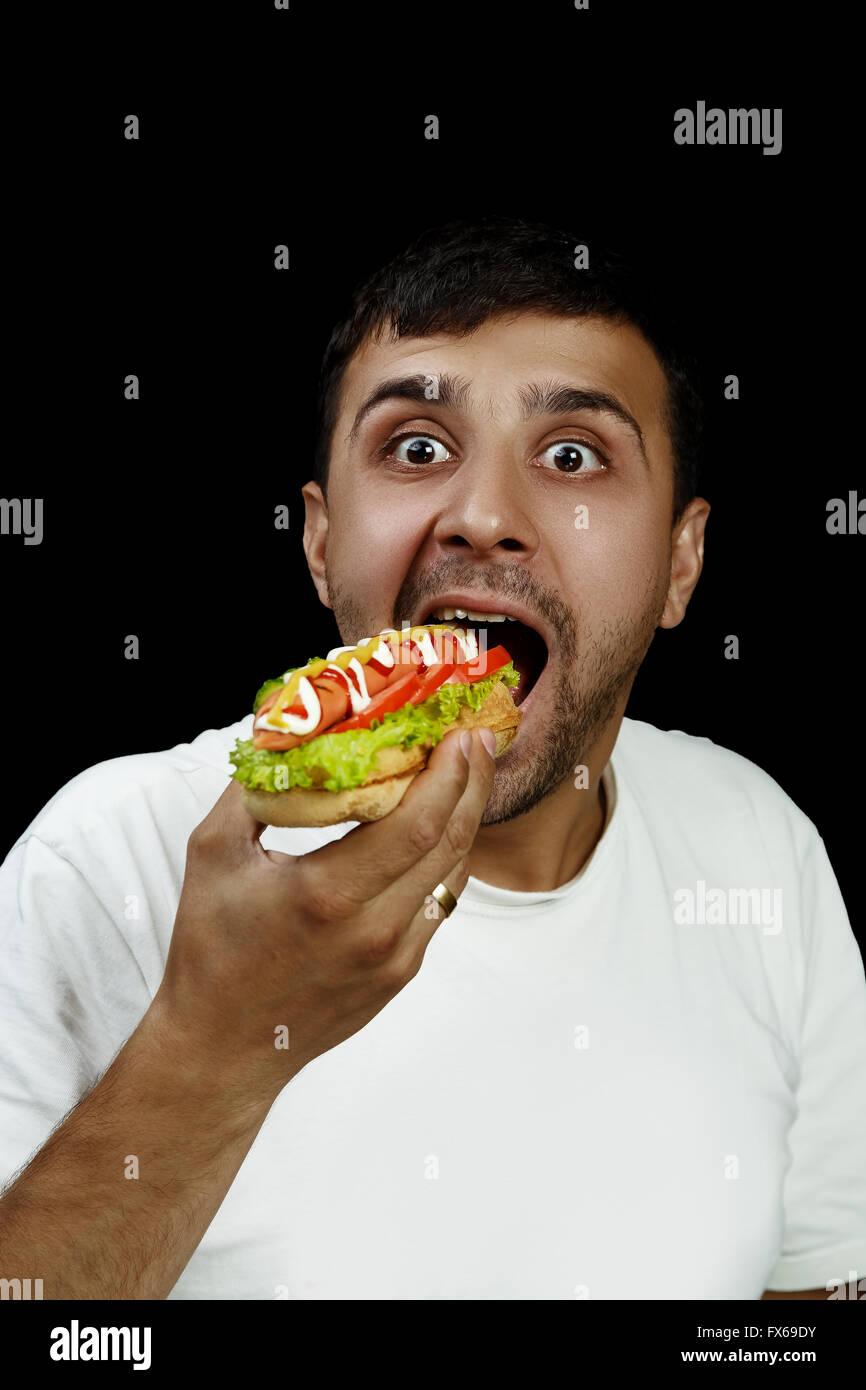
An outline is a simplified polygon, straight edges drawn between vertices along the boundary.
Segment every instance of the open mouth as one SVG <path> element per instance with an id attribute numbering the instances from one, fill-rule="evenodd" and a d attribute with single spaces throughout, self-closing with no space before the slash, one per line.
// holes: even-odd
<path id="1" fill-rule="evenodd" d="M 522 704 L 540 677 L 548 658 L 548 651 L 545 641 L 537 631 L 522 622 L 510 620 L 504 624 L 491 624 L 475 623 L 471 625 L 477 630 L 486 629 L 487 650 L 499 644 L 506 648 L 520 676 L 520 683 L 511 690 L 516 706 Z"/>
<path id="2" fill-rule="evenodd" d="M 545 640 L 539 632 L 522 621 L 508 618 L 504 621 L 488 621 L 470 618 L 439 618 L 435 616 L 438 610 L 434 609 L 432 614 L 425 617 L 422 623 L 445 622 L 457 629 L 463 628 L 473 631 L 481 649 L 491 650 L 500 645 L 507 650 L 520 677 L 519 685 L 510 688 L 516 706 L 522 704 L 540 677 L 548 661 L 548 649 Z"/>

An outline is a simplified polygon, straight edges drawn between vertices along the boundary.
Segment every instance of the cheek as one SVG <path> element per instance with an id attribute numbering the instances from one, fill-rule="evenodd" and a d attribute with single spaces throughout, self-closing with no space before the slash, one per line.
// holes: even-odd
<path id="1" fill-rule="evenodd" d="M 559 567 L 575 608 L 591 615 L 593 608 L 614 615 L 642 605 L 648 593 L 656 589 L 666 574 L 670 558 L 670 538 L 661 530 L 658 516 L 647 517 L 639 510 L 614 509 L 588 499 L 585 527 L 558 528 Z"/>
<path id="2" fill-rule="evenodd" d="M 387 508 L 368 497 L 355 499 L 342 507 L 337 525 L 332 515 L 330 534 L 330 562 L 334 573 L 360 606 L 371 613 L 392 602 L 415 557 L 419 542 L 419 534 L 405 508 Z"/>

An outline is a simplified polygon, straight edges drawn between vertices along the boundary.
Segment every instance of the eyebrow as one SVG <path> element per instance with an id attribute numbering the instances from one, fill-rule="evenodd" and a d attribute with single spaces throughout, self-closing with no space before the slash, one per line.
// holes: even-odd
<path id="1" fill-rule="evenodd" d="M 385 380 L 378 385 L 364 401 L 356 415 L 347 440 L 353 443 L 364 419 L 383 402 L 391 400 L 403 400 L 416 403 L 427 404 L 432 400 L 448 409 L 461 409 L 468 401 L 471 394 L 470 383 L 464 378 L 449 374 L 419 374 Z M 436 382 L 436 395 L 431 397 L 428 393 L 432 382 Z"/>
<path id="2" fill-rule="evenodd" d="M 583 411 L 590 411 L 610 417 L 626 427 L 637 440 L 644 464 L 648 466 L 644 437 L 637 420 L 613 395 L 603 391 L 579 388 L 560 383 L 548 382 L 532 383 L 518 389 L 517 398 L 522 410 L 524 423 L 539 415 L 563 415 Z M 349 443 L 355 440 L 363 420 L 382 403 L 391 400 L 400 400 L 429 405 L 431 400 L 447 409 L 461 409 L 471 400 L 471 385 L 465 378 L 451 374 L 418 374 L 385 380 L 378 384 L 360 406 L 348 436 Z M 432 381 L 437 382 L 435 398 L 428 395 Z"/>

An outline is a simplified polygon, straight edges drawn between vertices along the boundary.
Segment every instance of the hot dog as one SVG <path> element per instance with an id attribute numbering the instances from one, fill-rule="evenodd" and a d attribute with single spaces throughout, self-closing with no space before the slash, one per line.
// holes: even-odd
<path id="1" fill-rule="evenodd" d="M 262 823 L 286 826 L 318 826 L 380 819 L 398 804 L 412 780 L 425 767 L 432 749 L 450 729 L 488 726 L 496 735 L 496 756 L 502 755 L 516 738 L 522 716 L 509 691 L 521 678 L 504 646 L 488 650 L 471 631 L 438 624 L 379 633 L 264 683 L 255 698 L 252 737 L 237 742 L 229 758 L 235 769 L 231 775 L 242 784 L 245 807 Z"/>

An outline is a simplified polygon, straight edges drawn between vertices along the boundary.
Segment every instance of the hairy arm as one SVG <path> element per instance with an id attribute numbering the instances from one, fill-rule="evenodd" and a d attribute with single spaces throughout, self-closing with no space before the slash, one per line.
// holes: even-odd
<path id="1" fill-rule="evenodd" d="M 826 1289 L 817 1288 L 806 1290 L 783 1292 L 770 1289 L 763 1291 L 762 1300 L 827 1300 L 828 1294 Z"/>
<path id="2" fill-rule="evenodd" d="M 99 1082 L 55 1132 L 0 1199 L 0 1276 L 43 1279 L 44 1299 L 163 1299 L 172 1290 L 222 1203 L 280 1088 L 258 1096 L 226 1057 L 214 1058 L 194 1038 L 181 1034 L 156 1000 Z"/>

